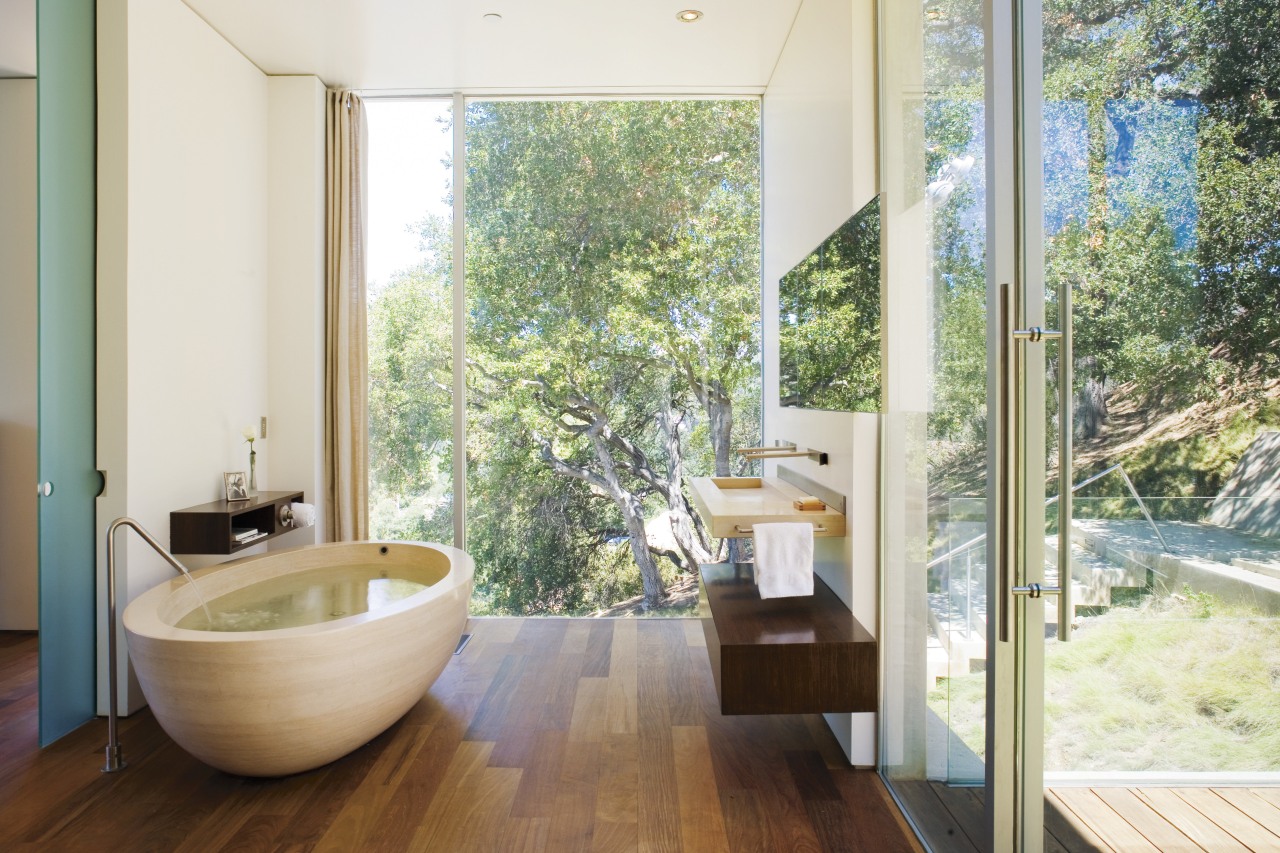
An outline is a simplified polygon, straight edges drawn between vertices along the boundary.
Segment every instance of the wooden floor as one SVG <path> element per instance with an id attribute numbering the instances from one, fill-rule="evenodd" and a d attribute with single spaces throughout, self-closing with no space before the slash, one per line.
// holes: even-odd
<path id="1" fill-rule="evenodd" d="M 695 620 L 484 619 L 470 622 L 474 638 L 422 701 L 390 730 L 348 757 L 316 771 L 276 780 L 246 780 L 209 769 L 173 744 L 146 711 L 122 721 L 121 738 L 128 768 L 118 774 L 101 774 L 106 724 L 95 720 L 44 750 L 36 749 L 35 636 L 0 634 L 0 850 L 261 851 L 339 850 L 522 851 L 897 851 L 920 850 L 875 772 L 848 769 L 835 741 L 818 716 L 722 717 L 718 712 L 700 628 Z"/>
<path id="2" fill-rule="evenodd" d="M 1172 788 L 1072 787 L 1047 790 L 1045 801 L 1045 850 L 1049 853 L 1081 853 L 1085 851 L 1115 851 L 1121 853 L 1148 851 L 1206 851 L 1212 853 L 1233 851 L 1280 852 L 1280 788 Z M 982 789 L 952 788 L 936 783 L 916 782 L 894 784 L 914 815 L 920 815 L 919 826 L 933 850 L 977 853 L 983 849 L 981 840 Z"/>

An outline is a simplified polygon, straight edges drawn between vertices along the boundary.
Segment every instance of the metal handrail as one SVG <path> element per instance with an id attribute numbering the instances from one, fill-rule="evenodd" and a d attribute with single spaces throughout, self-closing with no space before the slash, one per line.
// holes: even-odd
<path id="1" fill-rule="evenodd" d="M 122 756 L 122 750 L 118 735 L 116 632 L 116 594 L 114 537 L 118 528 L 125 526 L 132 528 L 141 538 L 167 562 L 194 585 L 194 579 L 185 567 L 135 520 L 128 517 L 119 517 L 109 525 L 106 536 L 107 561 L 108 645 L 108 743 L 105 750 L 107 758 L 101 772 L 109 773 L 124 769 L 127 765 Z"/>
<path id="2" fill-rule="evenodd" d="M 1119 471 L 1128 489 L 1136 501 L 1146 520 L 1155 533 L 1165 553 L 1173 553 L 1157 526 L 1129 477 L 1121 464 L 1116 464 L 1072 486 L 1071 492 L 1075 492 L 1114 471 Z M 984 541 L 988 535 L 984 533 L 928 562 L 926 568 L 933 568 L 951 557 L 963 552 Z M 1055 495 L 1045 500 L 1046 507 L 1058 502 L 1060 496 Z"/>

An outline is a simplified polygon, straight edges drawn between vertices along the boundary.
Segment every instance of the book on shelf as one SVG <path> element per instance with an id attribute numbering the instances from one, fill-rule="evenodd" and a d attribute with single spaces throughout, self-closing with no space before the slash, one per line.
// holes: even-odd
<path id="1" fill-rule="evenodd" d="M 255 528 L 232 527 L 232 532 L 233 538 L 238 541 L 243 541 L 255 538 L 259 535 L 259 531 Z"/>
<path id="2" fill-rule="evenodd" d="M 247 538 L 241 539 L 239 538 L 235 539 L 234 544 L 238 547 L 246 545 L 268 536 L 268 532 L 258 532 L 257 534 Z"/>

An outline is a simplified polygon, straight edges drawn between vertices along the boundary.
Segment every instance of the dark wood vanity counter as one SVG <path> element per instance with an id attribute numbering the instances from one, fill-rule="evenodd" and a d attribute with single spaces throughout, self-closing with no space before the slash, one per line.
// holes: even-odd
<path id="1" fill-rule="evenodd" d="M 832 590 L 815 575 L 813 596 L 760 599 L 751 563 L 734 564 L 708 564 L 700 567 L 700 615 L 723 714 L 774 714 L 876 711 L 878 660 L 876 641 Z"/>

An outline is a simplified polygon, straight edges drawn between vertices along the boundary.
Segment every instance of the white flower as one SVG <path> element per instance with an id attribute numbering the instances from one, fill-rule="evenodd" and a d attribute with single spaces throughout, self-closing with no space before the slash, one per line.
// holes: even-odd
<path id="1" fill-rule="evenodd" d="M 242 431 L 242 435 L 246 441 L 252 443 L 256 437 L 256 432 L 253 425 L 246 425 Z"/>

